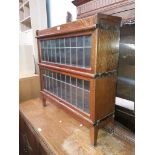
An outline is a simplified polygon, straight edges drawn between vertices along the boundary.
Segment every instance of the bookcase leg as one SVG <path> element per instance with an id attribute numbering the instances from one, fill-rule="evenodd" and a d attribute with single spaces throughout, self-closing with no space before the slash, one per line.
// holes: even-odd
<path id="1" fill-rule="evenodd" d="M 113 116 L 110 120 L 109 125 L 109 133 L 112 134 L 114 133 L 114 119 Z"/>
<path id="2" fill-rule="evenodd" d="M 98 129 L 97 125 L 95 128 L 94 126 L 90 128 L 90 137 L 91 143 L 94 147 L 97 143 Z"/>
<path id="3" fill-rule="evenodd" d="M 46 98 L 44 96 L 42 98 L 44 108 L 46 105 Z"/>

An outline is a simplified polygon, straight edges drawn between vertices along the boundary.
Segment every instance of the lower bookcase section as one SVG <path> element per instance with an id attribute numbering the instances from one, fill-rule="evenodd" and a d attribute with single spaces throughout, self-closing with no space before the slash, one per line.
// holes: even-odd
<path id="1" fill-rule="evenodd" d="M 69 114 L 82 123 L 90 128 L 90 138 L 91 144 L 96 145 L 97 143 L 97 139 L 98 129 L 108 122 L 105 120 L 110 120 L 110 122 L 113 122 L 113 118 L 115 102 L 115 98 L 116 74 L 104 77 L 96 78 L 95 79 L 78 75 L 72 73 L 49 68 L 47 67 L 40 67 L 41 90 L 43 106 L 47 106 L 46 101 L 47 100 L 61 108 L 65 110 Z"/>
<path id="2" fill-rule="evenodd" d="M 75 107 L 89 114 L 90 112 L 90 81 L 88 81 L 83 79 L 77 78 L 63 74 L 46 69 L 42 69 L 41 71 L 42 81 L 43 79 L 42 85 L 43 83 L 43 89 L 50 93 L 54 95 Z"/>

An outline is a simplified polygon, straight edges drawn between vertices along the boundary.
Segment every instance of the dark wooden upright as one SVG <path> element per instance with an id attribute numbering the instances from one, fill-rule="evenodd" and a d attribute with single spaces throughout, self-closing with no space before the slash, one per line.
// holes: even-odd
<path id="1" fill-rule="evenodd" d="M 82 123 L 90 128 L 91 142 L 94 146 L 97 142 L 97 137 L 98 129 L 104 120 L 109 118 L 113 119 L 115 103 L 116 79 L 116 73 L 118 62 L 120 31 L 120 26 L 121 18 L 102 14 L 97 14 L 90 17 L 77 20 L 77 21 L 42 30 L 37 31 L 39 58 L 41 88 L 41 92 L 43 99 L 43 104 L 45 107 L 47 98 L 53 104 L 57 103 L 57 105 L 65 110 Z"/>

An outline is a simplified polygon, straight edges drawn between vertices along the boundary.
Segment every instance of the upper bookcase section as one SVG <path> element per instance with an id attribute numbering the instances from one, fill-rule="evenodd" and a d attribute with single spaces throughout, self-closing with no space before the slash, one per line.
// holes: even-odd
<path id="1" fill-rule="evenodd" d="M 57 69 L 63 70 L 69 72 L 73 71 L 82 74 L 89 73 L 86 75 L 93 77 L 97 75 L 97 74 L 101 74 L 106 72 L 113 71 L 117 69 L 118 58 L 119 44 L 120 31 L 119 31 L 121 20 L 121 18 L 113 16 L 101 14 L 96 14 L 96 15 L 65 24 L 53 27 L 48 29 L 42 30 L 38 30 L 36 33 L 38 41 L 39 57 L 40 65 L 47 67 L 51 67 Z"/>
<path id="2" fill-rule="evenodd" d="M 79 19 L 73 22 L 68 23 L 60 25 L 50 28 L 42 30 L 37 31 L 37 38 L 43 38 L 48 37 L 61 35 L 73 33 L 77 33 L 83 31 L 88 31 L 94 29 L 96 29 L 100 24 L 104 24 L 104 26 L 107 30 L 108 28 L 113 29 L 117 29 L 120 25 L 121 19 L 120 17 L 112 16 L 103 14 L 99 13 L 101 14 L 96 14 L 96 15 L 85 18 Z"/>

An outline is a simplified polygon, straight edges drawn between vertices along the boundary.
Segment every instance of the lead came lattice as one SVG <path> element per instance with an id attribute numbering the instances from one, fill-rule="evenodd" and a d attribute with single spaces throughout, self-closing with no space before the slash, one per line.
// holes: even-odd
<path id="1" fill-rule="evenodd" d="M 90 95 L 90 82 L 82 79 L 76 78 L 62 74 L 51 71 L 46 69 L 47 70 L 42 70 L 43 80 L 44 81 L 43 88 L 47 91 L 62 99 L 68 103 L 87 113 L 89 113 Z"/>
<path id="2" fill-rule="evenodd" d="M 42 40 L 41 42 L 42 60 L 43 62 L 54 63 L 71 66 L 85 68 L 90 68 L 91 62 L 91 35 L 87 35 L 89 36 L 83 36 L 67 38 L 63 38 L 54 40 Z"/>

